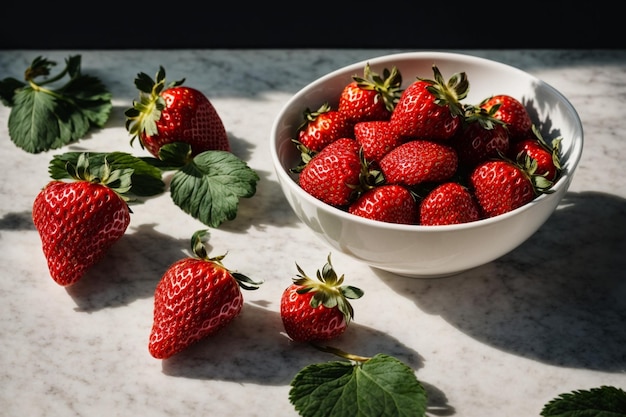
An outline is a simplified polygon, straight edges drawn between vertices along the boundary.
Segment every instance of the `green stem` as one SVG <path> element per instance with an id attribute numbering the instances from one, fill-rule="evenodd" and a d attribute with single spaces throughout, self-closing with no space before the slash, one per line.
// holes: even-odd
<path id="1" fill-rule="evenodd" d="M 362 363 L 366 362 L 372 358 L 366 357 L 349 353 L 337 348 L 330 346 L 323 346 L 311 343 L 312 346 L 321 351 L 333 354 L 348 360 Z"/>

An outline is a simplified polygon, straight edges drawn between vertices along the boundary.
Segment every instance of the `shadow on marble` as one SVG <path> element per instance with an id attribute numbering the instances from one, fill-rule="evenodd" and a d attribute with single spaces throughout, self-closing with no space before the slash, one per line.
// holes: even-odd
<path id="1" fill-rule="evenodd" d="M 153 225 L 146 224 L 135 227 L 131 226 L 125 235 L 109 249 L 104 259 L 90 268 L 83 277 L 75 284 L 65 289 L 76 304 L 75 310 L 82 312 L 92 312 L 107 308 L 125 306 L 136 300 L 153 297 L 156 285 L 169 265 L 187 255 L 184 251 L 189 245 L 188 239 L 176 239 L 155 230 Z"/>
<path id="2" fill-rule="evenodd" d="M 0 231 L 32 231 L 36 230 L 32 218 L 32 211 L 24 211 L 22 212 L 16 212 L 6 213 L 0 220 Z"/>
<path id="3" fill-rule="evenodd" d="M 200 341 L 186 350 L 163 362 L 163 372 L 168 375 L 191 378 L 232 381 L 244 383 L 259 383 L 269 385 L 281 385 L 288 384 L 296 373 L 307 364 L 341 359 L 331 354 L 319 351 L 307 344 L 293 342 L 285 335 L 279 313 L 262 307 L 257 303 L 246 302 L 240 315 L 228 326 L 212 336 Z M 394 356 L 416 370 L 423 366 L 423 359 L 418 353 L 382 331 L 360 325 L 353 322 L 347 332 L 329 344 L 345 351 L 365 356 L 371 356 L 377 353 L 384 353 Z"/>
<path id="4" fill-rule="evenodd" d="M 452 277 L 436 279 L 415 279 L 399 277 L 382 271 L 375 271 L 387 285 L 402 296 L 413 299 L 416 305 L 427 313 L 440 316 L 464 333 L 495 348 L 551 365 L 612 372 L 623 372 L 626 367 L 624 348 L 626 344 L 626 256 L 626 200 L 613 195 L 595 192 L 569 192 L 557 210 L 536 234 L 519 247 L 496 261 Z"/>
<path id="5" fill-rule="evenodd" d="M 331 354 L 322 352 L 305 343 L 293 343 L 284 333 L 279 313 L 264 308 L 261 303 L 253 304 L 246 301 L 240 315 L 228 326 L 211 336 L 198 342 L 179 354 L 162 361 L 163 374 L 176 377 L 235 382 L 245 384 L 256 384 L 281 386 L 288 385 L 296 374 L 307 365 L 343 359 Z M 372 356 L 378 353 L 384 353 L 395 357 L 416 371 L 423 366 L 423 358 L 414 350 L 404 345 L 383 331 L 360 325 L 353 321 L 347 332 L 328 344 L 348 352 L 366 356 Z M 450 415 L 453 408 L 448 404 L 445 394 L 430 384 L 422 383 L 429 396 L 429 406 L 438 411 L 439 415 Z"/>

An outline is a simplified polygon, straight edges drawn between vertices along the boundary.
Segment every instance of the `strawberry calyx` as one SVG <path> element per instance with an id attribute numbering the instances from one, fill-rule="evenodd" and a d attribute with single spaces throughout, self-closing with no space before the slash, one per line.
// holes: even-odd
<path id="1" fill-rule="evenodd" d="M 469 81 L 465 72 L 454 73 L 447 82 L 436 65 L 432 66 L 434 78 L 432 79 L 417 77 L 418 80 L 431 84 L 425 88 L 435 97 L 434 102 L 441 106 L 448 105 L 452 116 L 463 116 L 464 112 L 464 108 L 460 101 L 466 98 L 469 92 Z"/>
<path id="2" fill-rule="evenodd" d="M 488 109 L 481 107 L 481 105 L 474 105 L 468 104 L 463 107 L 464 113 L 463 121 L 467 124 L 477 122 L 486 130 L 492 130 L 497 125 L 507 126 L 503 120 L 499 119 L 494 116 L 502 104 L 498 103 Z"/>
<path id="3" fill-rule="evenodd" d="M 519 168 L 522 172 L 529 180 L 533 189 L 534 195 L 537 196 L 543 193 L 550 193 L 554 191 L 551 188 L 554 182 L 545 177 L 545 175 L 537 172 L 538 164 L 537 160 L 527 155 L 523 159 L 521 158 L 515 161 L 508 158 L 501 153 L 500 152 L 498 158 Z"/>
<path id="4" fill-rule="evenodd" d="M 209 235 L 209 231 L 206 229 L 195 231 L 191 239 L 191 251 L 195 258 L 216 264 L 220 267 L 228 271 L 233 277 L 241 288 L 247 290 L 257 290 L 264 281 L 255 281 L 243 274 L 231 271 L 223 265 L 222 261 L 226 255 L 226 253 L 218 256 L 210 257 L 208 254 L 206 243 L 206 239 Z"/>
<path id="5" fill-rule="evenodd" d="M 96 167 L 90 167 L 89 153 L 82 153 L 78 155 L 77 161 L 75 164 L 68 160 L 65 165 L 66 170 L 70 177 L 77 181 L 86 181 L 92 183 L 97 183 L 106 186 L 117 193 L 124 201 L 130 200 L 126 195 L 132 187 L 132 177 L 134 169 L 130 168 L 112 169 L 106 157 L 103 160 L 103 164 Z"/>
<path id="6" fill-rule="evenodd" d="M 317 152 L 309 148 L 296 139 L 292 139 L 292 142 L 300 153 L 300 160 L 296 166 L 290 168 L 290 172 L 295 173 L 300 173 L 311 159 L 319 152 Z"/>
<path id="7" fill-rule="evenodd" d="M 160 94 L 166 89 L 182 85 L 185 79 L 167 83 L 163 66 L 160 66 L 158 71 L 154 79 L 142 71 L 139 73 L 134 81 L 135 85 L 139 91 L 139 100 L 133 100 L 132 107 L 125 111 L 126 120 L 125 127 L 131 135 L 131 146 L 136 138 L 140 138 L 143 132 L 148 136 L 153 136 L 158 134 L 157 123 L 161 117 L 161 113 L 166 106 L 165 100 Z M 144 146 L 140 139 L 141 146 Z"/>
<path id="8" fill-rule="evenodd" d="M 358 87 L 364 90 L 368 90 L 375 91 L 380 94 L 387 110 L 391 112 L 393 111 L 402 93 L 402 75 L 395 66 L 390 70 L 384 67 L 382 75 L 372 71 L 368 62 L 364 69 L 363 77 L 357 76 L 353 76 L 353 80 L 357 82 Z"/>
<path id="9" fill-rule="evenodd" d="M 309 278 L 296 262 L 296 265 L 299 274 L 292 279 L 293 283 L 302 287 L 297 290 L 298 294 L 313 293 L 310 302 L 310 306 L 315 309 L 321 305 L 327 308 L 333 308 L 337 307 L 344 316 L 347 324 L 354 316 L 354 311 L 348 299 L 358 299 L 364 294 L 362 290 L 356 287 L 347 285 L 342 285 L 344 280 L 344 275 L 338 276 L 331 263 L 331 255 L 329 254 L 327 258 L 327 262 L 322 269 L 317 271 L 316 275 L 317 279 Z"/>
<path id="10" fill-rule="evenodd" d="M 317 110 L 311 110 L 310 108 L 306 108 L 303 112 L 303 121 L 298 127 L 297 131 L 301 131 L 310 123 L 315 121 L 320 115 L 328 112 L 332 110 L 331 106 L 328 102 L 324 102 Z"/>
<path id="11" fill-rule="evenodd" d="M 359 177 L 359 182 L 358 186 L 354 187 L 356 192 L 360 195 L 360 194 L 377 186 L 384 184 L 386 180 L 382 172 L 378 167 L 378 166 L 369 161 L 365 157 L 363 147 L 359 148 L 359 155 L 361 170 Z"/>
<path id="12" fill-rule="evenodd" d="M 550 146 L 543 137 L 537 126 L 534 123 L 531 127 L 532 131 L 540 145 L 549 152 L 551 153 L 552 159 L 553 164 L 557 171 L 557 178 L 562 168 L 560 160 L 560 143 L 563 138 L 559 137 L 553 139 Z"/>

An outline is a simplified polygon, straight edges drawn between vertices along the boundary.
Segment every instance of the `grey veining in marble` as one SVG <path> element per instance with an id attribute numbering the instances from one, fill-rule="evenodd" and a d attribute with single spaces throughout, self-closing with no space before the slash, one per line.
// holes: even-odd
<path id="1" fill-rule="evenodd" d="M 0 51 L 0 78 L 19 77 L 35 56 L 42 55 L 61 63 L 71 54 L 82 54 L 83 71 L 99 77 L 113 93 L 115 107 L 106 127 L 63 149 L 32 155 L 17 148 L 8 137 L 9 108 L 0 106 L 0 148 L 4 178 L 0 183 L 0 340 L 0 416 L 108 416 L 297 416 L 288 400 L 289 382 L 305 365 L 336 358 L 289 342 L 282 332 L 279 310 L 279 295 L 296 273 L 295 262 L 311 273 L 324 264 L 329 250 L 299 223 L 285 201 L 274 176 L 267 144 L 273 118 L 293 93 L 319 76 L 350 63 L 400 50 L 234 50 L 126 51 Z M 353 303 L 356 313 L 349 336 L 340 338 L 335 345 L 357 354 L 389 353 L 411 366 L 429 393 L 431 415 L 498 417 L 538 416 L 544 404 L 561 393 L 611 384 L 626 390 L 626 326 L 626 117 L 626 50 L 467 50 L 462 52 L 500 61 L 533 73 L 561 91 L 579 112 L 585 130 L 585 147 L 581 163 L 563 203 L 543 227 L 524 244 L 498 260 L 459 275 L 442 279 L 411 279 L 373 270 L 338 253 L 333 255 L 334 267 L 367 294 Z M 147 351 L 154 286 L 169 264 L 185 255 L 191 233 L 204 226 L 175 207 L 166 193 L 133 208 L 130 228 L 105 259 L 74 287 L 62 288 L 50 278 L 30 216 L 33 198 L 49 178 L 46 166 L 53 155 L 72 150 L 127 151 L 141 156 L 143 150 L 130 146 L 123 113 L 137 95 L 132 81 L 138 72 L 153 74 L 163 64 L 170 80 L 181 79 L 206 93 L 222 117 L 235 152 L 261 175 L 256 197 L 241 202 L 237 218 L 211 233 L 210 244 L 215 253 L 229 252 L 223 263 L 229 268 L 266 281 L 258 291 L 243 293 L 246 301 L 242 314 L 225 330 L 167 361 L 154 360 Z"/>

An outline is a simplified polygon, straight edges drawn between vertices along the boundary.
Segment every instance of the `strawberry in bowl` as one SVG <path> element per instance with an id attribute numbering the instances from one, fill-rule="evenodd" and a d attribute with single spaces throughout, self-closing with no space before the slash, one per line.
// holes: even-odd
<path id="1" fill-rule="evenodd" d="M 270 149 L 278 181 L 287 201 L 296 215 L 311 232 L 330 247 L 374 268 L 409 277 L 435 277 L 456 274 L 495 260 L 514 249 L 535 233 L 552 214 L 567 191 L 581 156 L 583 144 L 582 122 L 572 104 L 556 89 L 530 74 L 505 64 L 469 55 L 440 52 L 409 52 L 371 58 L 336 70 L 310 83 L 295 94 L 283 107 L 274 121 L 270 137 Z M 394 74 L 394 80 L 402 79 L 401 86 L 394 85 L 392 102 L 395 106 L 390 116 L 368 121 L 339 140 L 355 140 L 361 149 L 351 151 L 351 174 L 333 164 L 340 159 L 323 148 L 312 152 L 298 145 L 297 132 L 303 122 L 303 110 L 326 106 L 327 111 L 338 111 L 342 91 L 364 72 L 376 74 Z M 317 164 L 316 173 L 329 176 L 318 184 L 313 195 L 301 183 L 301 176 L 310 162 Z M 546 158 L 532 147 L 517 144 L 539 136 L 553 152 Z M 315 196 L 328 195 L 343 188 L 343 200 L 325 201 Z M 395 192 L 376 193 L 371 190 L 396 185 Z M 332 181 L 340 175 L 327 175 L 334 170 L 340 171 L 346 181 Z M 481 166 L 492 160 L 505 161 L 490 168 Z M 506 183 L 499 190 L 492 188 L 498 179 Z M 324 165 L 314 157 L 324 154 Z M 554 170 L 547 167 L 548 161 L 554 161 Z M 407 202 L 406 194 L 411 194 L 414 202 Z"/>

